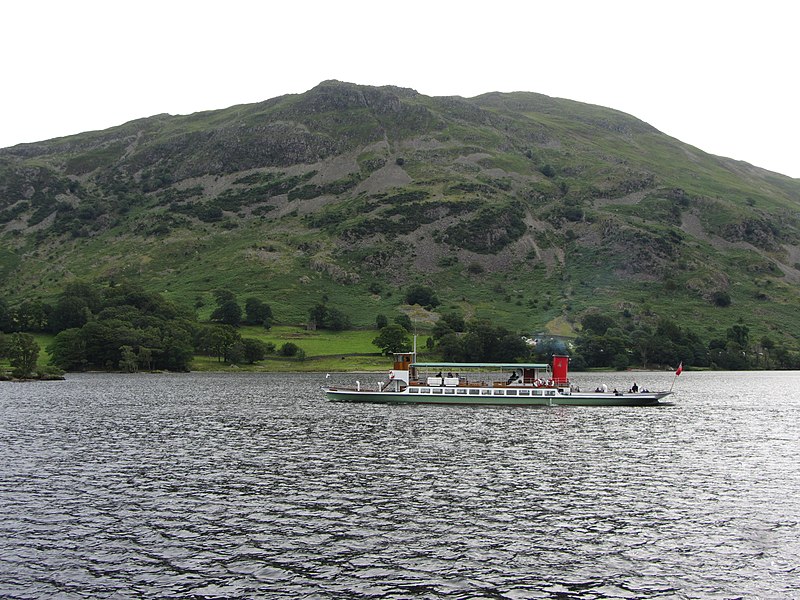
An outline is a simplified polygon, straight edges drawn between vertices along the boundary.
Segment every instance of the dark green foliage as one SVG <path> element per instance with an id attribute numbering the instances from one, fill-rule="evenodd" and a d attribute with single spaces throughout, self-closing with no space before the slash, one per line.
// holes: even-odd
<path id="1" fill-rule="evenodd" d="M 218 305 L 211 315 L 211 320 L 234 327 L 238 327 L 242 321 L 242 309 L 236 301 L 233 293 L 228 290 L 215 290 L 214 294 Z"/>
<path id="2" fill-rule="evenodd" d="M 388 322 L 388 318 L 384 315 L 382 314 L 378 314 L 375 321 L 376 327 L 379 330 L 387 326 Z"/>
<path id="3" fill-rule="evenodd" d="M 453 313 L 448 313 L 443 315 L 435 324 L 432 331 L 432 337 L 437 340 L 449 334 L 462 332 L 466 330 L 466 325 L 463 316 Z"/>
<path id="4" fill-rule="evenodd" d="M 274 344 L 268 344 L 260 340 L 249 338 L 244 338 L 242 341 L 242 350 L 243 358 L 247 363 L 252 364 L 265 358 L 269 352 L 273 352 L 275 348 Z"/>
<path id="5" fill-rule="evenodd" d="M 48 349 L 54 365 L 66 370 L 82 370 L 88 368 L 106 369 L 131 368 L 134 356 L 139 367 L 183 371 L 188 370 L 193 353 L 192 335 L 194 326 L 176 307 L 159 295 L 128 285 L 102 288 L 88 284 L 78 284 L 66 288 L 59 301 L 65 310 L 54 323 L 53 328 L 62 326 L 74 318 L 73 325 L 80 323 L 81 315 L 89 315 L 84 325 L 61 329 Z"/>
<path id="6" fill-rule="evenodd" d="M 232 325 L 206 325 L 195 327 L 193 338 L 194 349 L 198 353 L 217 358 L 218 362 L 236 362 L 241 352 L 240 347 L 243 341 L 238 331 Z"/>
<path id="7" fill-rule="evenodd" d="M 49 324 L 50 331 L 55 333 L 72 328 L 79 328 L 87 323 L 92 313 L 86 299 L 77 295 L 66 295 L 66 291 L 57 301 L 50 316 Z"/>
<path id="8" fill-rule="evenodd" d="M 235 327 L 237 327 L 241 324 L 242 314 L 241 308 L 237 302 L 233 301 L 226 301 L 211 313 L 211 320 L 217 322 Z"/>
<path id="9" fill-rule="evenodd" d="M 414 326 L 409 315 L 404 313 L 395 316 L 393 320 L 395 324 L 399 325 L 409 332 L 414 332 Z"/>
<path id="10" fill-rule="evenodd" d="M 43 332 L 47 330 L 50 317 L 53 308 L 39 300 L 25 300 L 13 310 L 13 316 L 14 331 Z"/>
<path id="11" fill-rule="evenodd" d="M 576 341 L 575 348 L 583 363 L 589 367 L 612 367 L 620 369 L 633 365 L 645 367 L 652 365 L 677 365 L 680 361 L 697 366 L 709 366 L 709 350 L 695 331 L 686 330 L 673 321 L 666 319 L 658 319 L 655 328 L 645 323 L 625 329 L 610 315 L 591 313 L 584 316 L 584 329 Z"/>
<path id="12" fill-rule="evenodd" d="M 296 189 L 291 190 L 287 196 L 290 201 L 298 199 L 312 199 L 324 195 L 339 195 L 351 189 L 360 183 L 364 178 L 363 174 L 359 173 L 354 173 L 345 178 L 322 185 L 306 185 Z"/>
<path id="13" fill-rule="evenodd" d="M 406 302 L 411 305 L 417 304 L 424 307 L 430 307 L 432 308 L 438 306 L 440 302 L 436 294 L 432 288 L 419 284 L 414 284 L 407 289 L 405 296 Z"/>
<path id="14" fill-rule="evenodd" d="M 271 327 L 273 316 L 272 310 L 270 306 L 258 298 L 251 297 L 246 299 L 245 304 L 245 324 L 256 325 L 262 325 L 266 330 Z"/>
<path id="15" fill-rule="evenodd" d="M 323 303 L 319 303 L 309 311 L 309 319 L 317 328 L 338 331 L 352 328 L 352 324 L 348 316 L 340 310 L 328 306 Z"/>
<path id="16" fill-rule="evenodd" d="M 723 291 L 715 291 L 712 295 L 712 300 L 713 304 L 719 307 L 728 307 L 731 303 L 731 297 L 727 292 Z"/>
<path id="17" fill-rule="evenodd" d="M 439 339 L 438 348 L 444 360 L 464 362 L 510 362 L 523 361 L 529 359 L 530 351 L 527 345 L 520 335 L 514 334 L 502 327 L 493 325 L 486 321 L 471 321 L 466 326 L 467 332 L 460 337 L 454 332 L 446 333 Z"/>
<path id="18" fill-rule="evenodd" d="M 80 328 L 62 330 L 57 334 L 48 349 L 53 364 L 67 371 L 84 371 L 89 365 L 86 353 L 86 342 Z"/>
<path id="19" fill-rule="evenodd" d="M 293 357 L 297 355 L 302 349 L 296 344 L 292 342 L 286 342 L 279 348 L 278 352 L 281 356 L 288 357 Z"/>
<path id="20" fill-rule="evenodd" d="M 382 353 L 387 356 L 393 353 L 409 351 L 411 347 L 411 342 L 406 329 L 397 324 L 393 324 L 385 326 L 381 329 L 379 335 L 371 342 L 376 346 L 381 349 Z"/>
<path id="21" fill-rule="evenodd" d="M 10 342 L 6 351 L 13 370 L 12 372 L 15 377 L 22 378 L 27 378 L 33 376 L 35 372 L 40 348 L 32 335 L 24 333 L 15 333 L 10 336 Z"/>
<path id="22" fill-rule="evenodd" d="M 581 324 L 583 331 L 588 333 L 590 332 L 597 335 L 605 335 L 608 329 L 614 325 L 615 323 L 614 319 L 607 315 L 591 312 L 593 313 L 587 313 L 581 320 Z"/>
<path id="23" fill-rule="evenodd" d="M 523 221 L 523 213 L 518 202 L 505 206 L 491 206 L 481 209 L 475 217 L 447 228 L 441 237 L 442 241 L 456 247 L 462 248 L 483 254 L 495 254 L 522 236 L 526 232 L 526 227 Z"/>
<path id="24" fill-rule="evenodd" d="M 315 226 L 326 227 L 341 235 L 343 239 L 354 241 L 381 234 L 391 239 L 399 235 L 407 234 L 417 230 L 421 225 L 437 222 L 449 216 L 454 216 L 473 211 L 479 204 L 478 200 L 448 201 L 407 202 L 410 198 L 423 197 L 428 193 L 412 192 L 379 199 L 383 208 L 377 207 L 377 217 L 360 216 L 374 208 L 363 200 L 348 206 L 346 211 L 340 208 L 327 210 L 320 217 L 309 219 Z"/>

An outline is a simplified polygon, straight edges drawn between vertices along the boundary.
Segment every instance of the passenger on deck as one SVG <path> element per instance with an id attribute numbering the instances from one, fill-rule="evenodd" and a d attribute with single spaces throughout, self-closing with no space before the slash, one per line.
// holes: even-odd
<path id="1" fill-rule="evenodd" d="M 520 378 L 516 371 L 513 371 L 512 375 L 511 375 L 507 381 L 507 384 L 510 384 Z"/>
<path id="2" fill-rule="evenodd" d="M 632 393 L 638 393 L 639 388 L 636 382 L 635 381 L 629 391 Z"/>

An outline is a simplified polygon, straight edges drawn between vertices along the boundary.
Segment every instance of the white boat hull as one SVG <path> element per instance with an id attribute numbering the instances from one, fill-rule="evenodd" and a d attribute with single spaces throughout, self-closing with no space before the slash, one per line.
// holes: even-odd
<path id="1" fill-rule="evenodd" d="M 519 390 L 484 388 L 430 388 L 424 392 L 418 388 L 407 388 L 401 391 L 375 391 L 339 388 L 325 388 L 325 392 L 330 401 L 347 402 L 440 404 L 531 406 L 650 406 L 667 405 L 661 400 L 673 392 L 625 393 L 621 394 L 594 392 L 585 393 L 577 392 L 564 393 L 555 389 L 540 389 L 541 395 L 532 395 L 534 390 L 526 390 L 529 394 L 521 395 Z"/>

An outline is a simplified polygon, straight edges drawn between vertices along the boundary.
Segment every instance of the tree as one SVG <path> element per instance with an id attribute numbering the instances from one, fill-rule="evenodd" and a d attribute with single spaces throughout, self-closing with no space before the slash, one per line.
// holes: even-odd
<path id="1" fill-rule="evenodd" d="M 233 300 L 225 300 L 218 308 L 214 310 L 211 316 L 211 320 L 234 327 L 238 327 L 241 323 L 242 313 L 241 307 Z"/>
<path id="2" fill-rule="evenodd" d="M 443 360 L 448 361 L 460 361 L 464 360 L 464 354 L 461 341 L 458 335 L 453 331 L 442 336 L 438 341 L 438 347 L 439 351 L 442 355 Z"/>
<path id="3" fill-rule="evenodd" d="M 138 362 L 136 354 L 131 346 L 125 345 L 120 348 L 121 353 L 121 357 L 119 364 L 120 369 L 126 372 L 131 373 L 138 371 Z"/>
<path id="4" fill-rule="evenodd" d="M 416 304 L 425 307 L 430 307 L 432 308 L 438 306 L 440 302 L 434 291 L 429 287 L 420 284 L 416 284 L 409 287 L 405 297 L 407 303 L 411 305 Z"/>
<path id="5" fill-rule="evenodd" d="M 137 356 L 137 361 L 139 366 L 147 370 L 147 371 L 152 370 L 153 358 L 153 349 L 148 347 L 140 346 Z"/>
<path id="6" fill-rule="evenodd" d="M 449 313 L 443 315 L 435 324 L 432 331 L 432 335 L 435 339 L 439 339 L 448 333 L 457 332 L 462 332 L 465 330 L 466 326 L 464 319 L 461 315 L 454 313 Z"/>
<path id="7" fill-rule="evenodd" d="M 272 310 L 270 306 L 257 298 L 251 297 L 246 299 L 245 304 L 245 323 L 253 325 L 263 325 L 265 329 L 269 329 L 273 318 Z"/>
<path id="8" fill-rule="evenodd" d="M 51 331 L 57 333 L 66 329 L 81 327 L 88 322 L 91 312 L 86 301 L 82 298 L 77 296 L 66 296 L 62 295 L 57 302 L 50 316 L 49 323 Z"/>
<path id="9" fill-rule="evenodd" d="M 338 331 L 349 329 L 351 326 L 350 318 L 341 311 L 337 309 L 329 307 L 323 303 L 319 303 L 309 311 L 309 320 L 316 328 Z"/>
<path id="10" fill-rule="evenodd" d="M 384 315 L 379 313 L 376 317 L 376 328 L 379 330 L 388 325 L 388 318 Z"/>
<path id="11" fill-rule="evenodd" d="M 10 363 L 13 369 L 14 377 L 23 378 L 29 377 L 34 374 L 37 365 L 40 348 L 32 335 L 25 333 L 14 333 L 11 337 L 11 342 L 9 352 Z"/>
<path id="12" fill-rule="evenodd" d="M 192 330 L 191 323 L 182 319 L 172 321 L 164 321 L 159 331 L 161 335 L 160 344 L 160 349 L 157 354 L 156 367 L 172 371 L 188 371 L 193 357 Z"/>
<path id="13" fill-rule="evenodd" d="M 584 332 L 591 332 L 598 335 L 603 336 L 609 328 L 614 326 L 614 320 L 609 316 L 598 313 L 587 313 L 581 320 L 582 328 Z"/>
<path id="14" fill-rule="evenodd" d="M 324 328 L 336 331 L 340 331 L 348 329 L 351 327 L 351 322 L 348 316 L 338 309 L 329 308 L 328 313 L 324 322 Z"/>
<path id="15" fill-rule="evenodd" d="M 660 344 L 660 340 L 657 335 L 654 335 L 651 329 L 647 325 L 633 331 L 630 336 L 632 348 L 637 354 L 640 360 L 642 367 L 646 368 L 651 358 L 658 352 L 658 348 Z"/>
<path id="16" fill-rule="evenodd" d="M 285 342 L 280 348 L 278 352 L 281 356 L 290 357 L 295 356 L 301 351 L 300 347 L 292 342 Z"/>
<path id="17" fill-rule="evenodd" d="M 221 305 L 227 302 L 235 301 L 235 295 L 230 290 L 222 289 L 217 289 L 212 292 L 218 305 Z"/>
<path id="18" fill-rule="evenodd" d="M 715 306 L 720 307 L 728 307 L 731 303 L 731 298 L 728 292 L 717 290 L 712 295 L 712 302 Z"/>
<path id="19" fill-rule="evenodd" d="M 51 357 L 51 362 L 60 368 L 69 371 L 81 371 L 85 369 L 88 364 L 86 349 L 86 343 L 81 329 L 75 328 L 60 331 L 55 337 L 53 341 L 48 347 L 48 351 Z"/>
<path id="20" fill-rule="evenodd" d="M 271 350 L 267 343 L 251 338 L 244 338 L 242 341 L 242 354 L 243 358 L 247 363 L 251 364 L 264 359 L 269 352 L 275 348 L 273 344 Z"/>
<path id="21" fill-rule="evenodd" d="M 499 362 L 525 360 L 529 358 L 530 352 L 528 345 L 521 336 L 510 332 L 502 327 L 493 325 L 487 321 L 471 321 L 466 326 L 467 332 L 460 336 L 451 330 L 442 335 L 438 342 L 438 347 L 445 360 L 475 362 Z"/>
<path id="22" fill-rule="evenodd" d="M 103 294 L 102 290 L 98 285 L 80 281 L 73 281 L 65 285 L 61 297 L 71 297 L 80 298 L 92 312 L 99 312 L 103 303 Z"/>
<path id="23" fill-rule="evenodd" d="M 241 341 L 241 336 L 231 325 L 223 325 L 209 328 L 205 333 L 204 346 L 209 353 L 217 358 L 218 362 L 224 361 L 228 362 L 232 347 Z"/>
<path id="24" fill-rule="evenodd" d="M 0 298 L 0 332 L 11 333 L 13 326 L 13 322 L 12 313 L 6 301 L 2 298 Z"/>
<path id="25" fill-rule="evenodd" d="M 742 349 L 746 349 L 749 341 L 749 329 L 746 325 L 740 324 L 735 324 L 727 330 L 726 335 L 727 339 L 734 342 L 739 345 Z"/>
<path id="26" fill-rule="evenodd" d="M 397 324 L 393 324 L 385 326 L 381 329 L 379 335 L 371 343 L 381 349 L 383 355 L 387 356 L 395 352 L 402 352 L 410 350 L 411 343 L 406 330 L 401 326 Z"/>
<path id="27" fill-rule="evenodd" d="M 408 331 L 411 332 L 415 329 L 410 318 L 407 314 L 399 314 L 394 319 L 394 323 L 399 325 Z"/>
<path id="28" fill-rule="evenodd" d="M 15 310 L 17 331 L 46 331 L 52 307 L 37 300 L 29 301 L 25 300 Z"/>

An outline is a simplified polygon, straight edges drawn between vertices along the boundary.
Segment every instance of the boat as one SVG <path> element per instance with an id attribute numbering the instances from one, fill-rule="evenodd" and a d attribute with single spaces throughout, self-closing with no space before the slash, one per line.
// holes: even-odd
<path id="1" fill-rule="evenodd" d="M 328 400 L 341 402 L 494 405 L 529 406 L 650 406 L 669 405 L 661 400 L 674 392 L 670 391 L 653 392 L 635 387 L 627 391 L 608 390 L 606 386 L 600 386 L 593 391 L 583 392 L 568 379 L 569 356 L 554 355 L 552 367 L 545 363 L 471 363 L 445 362 L 416 362 L 414 352 L 394 353 L 394 363 L 387 380 L 374 384 L 362 384 L 357 381 L 355 387 L 323 387 Z"/>

